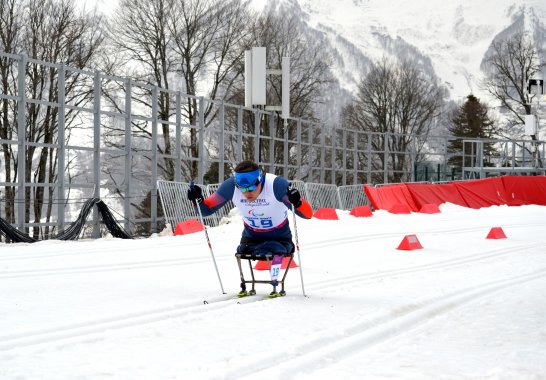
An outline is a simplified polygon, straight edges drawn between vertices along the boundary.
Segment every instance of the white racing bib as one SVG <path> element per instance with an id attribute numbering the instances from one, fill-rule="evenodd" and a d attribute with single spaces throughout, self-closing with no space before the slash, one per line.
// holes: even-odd
<path id="1" fill-rule="evenodd" d="M 233 196 L 232 201 L 238 208 L 245 224 L 253 230 L 265 232 L 275 229 L 285 223 L 288 213 L 288 208 L 281 202 L 276 199 L 273 190 L 273 183 L 276 176 L 272 174 L 266 174 L 262 190 L 257 199 L 250 203 L 236 186 Z"/>

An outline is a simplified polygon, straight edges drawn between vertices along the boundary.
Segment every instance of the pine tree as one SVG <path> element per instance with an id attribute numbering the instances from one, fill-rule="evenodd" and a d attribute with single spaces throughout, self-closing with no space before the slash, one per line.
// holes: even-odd
<path id="1" fill-rule="evenodd" d="M 462 162 L 463 140 L 476 138 L 485 139 L 489 139 L 493 138 L 497 131 L 493 121 L 489 117 L 487 104 L 482 103 L 474 95 L 470 94 L 464 104 L 454 110 L 451 119 L 451 124 L 448 129 L 452 136 L 456 137 L 457 139 L 450 141 L 448 145 L 448 153 L 454 155 L 448 159 L 448 164 L 458 167 L 462 167 Z M 493 155 L 496 151 L 492 143 L 484 143 L 484 158 Z M 487 162 L 483 164 L 487 167 Z"/>

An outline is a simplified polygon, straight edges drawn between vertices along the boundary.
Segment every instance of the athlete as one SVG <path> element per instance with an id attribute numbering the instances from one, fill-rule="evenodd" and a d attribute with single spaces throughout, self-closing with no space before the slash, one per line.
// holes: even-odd
<path id="1" fill-rule="evenodd" d="M 298 190 L 292 187 L 285 178 L 268 173 L 262 173 L 257 164 L 252 161 L 243 161 L 235 167 L 234 175 L 222 183 L 216 192 L 204 200 L 202 189 L 195 185 L 188 190 L 188 198 L 196 207 L 200 207 L 203 216 L 211 215 L 231 200 L 239 210 L 243 218 L 244 226 L 240 243 L 237 249 L 237 254 L 246 254 L 251 253 L 255 256 L 273 255 L 271 263 L 271 283 L 273 287 L 270 297 L 277 297 L 276 288 L 283 256 L 294 252 L 294 245 L 288 219 L 288 210 L 293 204 L 297 216 L 307 219 L 312 218 L 312 209 L 309 203 L 302 198 Z M 245 284 L 241 283 L 241 292 L 237 295 L 241 297 L 248 295 Z"/>

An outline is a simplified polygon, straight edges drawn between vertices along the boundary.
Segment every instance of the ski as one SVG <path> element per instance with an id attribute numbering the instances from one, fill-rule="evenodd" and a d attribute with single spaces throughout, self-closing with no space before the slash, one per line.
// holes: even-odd
<path id="1" fill-rule="evenodd" d="M 259 294 L 261 295 L 253 294 L 249 294 L 245 296 L 240 296 L 237 294 L 233 295 L 229 295 L 222 297 L 216 297 L 202 300 L 204 305 L 220 302 L 233 301 L 237 301 L 236 303 L 240 304 L 253 302 L 265 300 L 270 299 L 283 297 L 285 294 L 276 293 L 273 297 L 271 294 Z"/>

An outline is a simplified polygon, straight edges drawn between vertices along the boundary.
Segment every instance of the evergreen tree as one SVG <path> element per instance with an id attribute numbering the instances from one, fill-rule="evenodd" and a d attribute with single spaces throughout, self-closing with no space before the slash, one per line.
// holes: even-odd
<path id="1" fill-rule="evenodd" d="M 448 153 L 454 155 L 448 160 L 448 164 L 453 165 L 458 167 L 462 167 L 462 163 L 463 139 L 492 139 L 497 132 L 494 122 L 489 117 L 487 104 L 482 103 L 474 95 L 470 94 L 464 104 L 454 110 L 451 119 L 451 124 L 448 129 L 452 136 L 457 138 L 449 142 L 448 147 Z M 492 143 L 484 143 L 484 158 L 493 155 L 496 151 Z M 484 161 L 485 166 L 489 165 Z"/>

